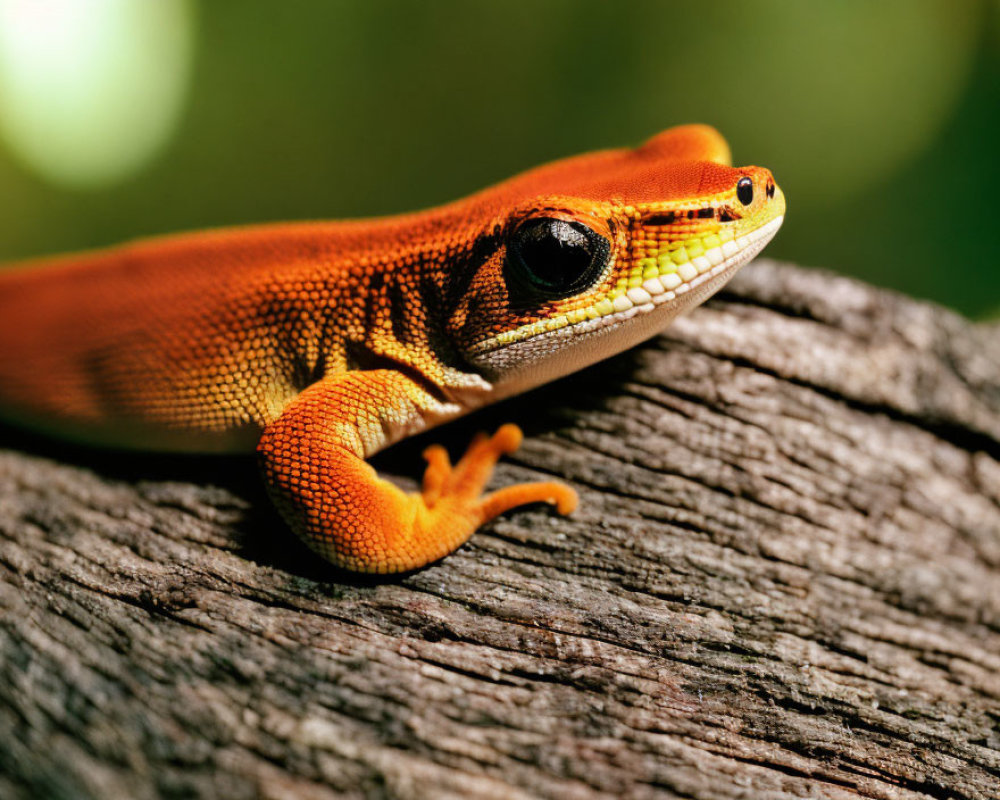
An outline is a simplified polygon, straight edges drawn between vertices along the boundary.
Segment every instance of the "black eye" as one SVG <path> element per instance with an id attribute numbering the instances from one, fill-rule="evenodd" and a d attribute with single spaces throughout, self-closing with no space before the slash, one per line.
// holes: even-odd
<path id="1" fill-rule="evenodd" d="M 568 297 L 581 291 L 594 282 L 603 271 L 610 253 L 610 245 L 607 239 L 579 222 L 548 218 L 534 218 L 520 225 L 508 241 L 505 271 L 512 302 L 516 304 L 532 304 L 541 300 Z"/>
<path id="2" fill-rule="evenodd" d="M 750 205 L 753 200 L 754 189 L 753 186 L 753 181 L 748 177 L 743 177 L 738 181 L 737 188 L 737 196 L 740 202 L 744 205 Z"/>

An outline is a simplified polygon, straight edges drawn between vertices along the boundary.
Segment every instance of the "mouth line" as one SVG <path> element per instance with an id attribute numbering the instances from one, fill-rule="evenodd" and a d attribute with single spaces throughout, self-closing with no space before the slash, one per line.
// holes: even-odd
<path id="1" fill-rule="evenodd" d="M 737 238 L 679 265 L 674 272 L 649 278 L 640 286 L 629 289 L 612 300 L 607 298 L 596 305 L 597 316 L 574 322 L 565 315 L 541 321 L 507 333 L 483 342 L 472 350 L 478 355 L 485 355 L 509 345 L 530 340 L 544 334 L 563 335 L 588 332 L 626 320 L 640 313 L 649 313 L 662 306 L 678 300 L 724 275 L 731 274 L 758 254 L 781 226 L 783 219 L 783 214 Z M 526 331 L 528 335 L 516 336 Z"/>
<path id="2" fill-rule="evenodd" d="M 641 219 L 642 225 L 655 227 L 672 225 L 682 220 L 715 220 L 719 222 L 731 222 L 743 218 L 743 214 L 738 212 L 729 204 L 722 202 L 716 202 L 706 206 L 679 209 L 674 211 L 656 212 Z"/>

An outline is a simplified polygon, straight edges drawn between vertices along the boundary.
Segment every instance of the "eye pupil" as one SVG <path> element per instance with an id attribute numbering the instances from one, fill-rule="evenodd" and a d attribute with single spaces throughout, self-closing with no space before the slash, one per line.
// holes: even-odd
<path id="1" fill-rule="evenodd" d="M 541 299 L 555 299 L 572 295 L 584 289 L 602 272 L 611 248 L 606 239 L 579 222 L 546 218 L 535 218 L 521 225 L 514 233 L 508 245 L 507 274 L 513 300 L 525 303 L 536 302 Z"/>
<path id="2" fill-rule="evenodd" d="M 753 182 L 749 177 L 742 177 L 737 184 L 737 197 L 741 204 L 748 205 L 752 204 L 754 191 Z"/>

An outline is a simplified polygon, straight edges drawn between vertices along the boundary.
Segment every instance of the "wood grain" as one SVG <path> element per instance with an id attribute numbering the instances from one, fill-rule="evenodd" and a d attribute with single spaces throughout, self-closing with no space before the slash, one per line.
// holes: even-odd
<path id="1" fill-rule="evenodd" d="M 744 270 L 725 292 L 640 349 L 385 453 L 376 465 L 413 486 L 423 446 L 435 439 L 460 452 L 473 431 L 516 420 L 529 433 L 522 451 L 501 466 L 495 484 L 559 475 L 581 491 L 582 509 L 564 520 L 540 507 L 499 519 L 449 559 L 393 582 L 367 582 L 327 569 L 290 537 L 267 503 L 250 459 L 143 456 L 78 449 L 2 430 L 0 458 L 0 796 L 7 798 L 299 797 L 448 798 L 995 798 L 1000 796 L 1000 328 L 973 324 L 945 310 L 827 274 L 761 261 Z"/>

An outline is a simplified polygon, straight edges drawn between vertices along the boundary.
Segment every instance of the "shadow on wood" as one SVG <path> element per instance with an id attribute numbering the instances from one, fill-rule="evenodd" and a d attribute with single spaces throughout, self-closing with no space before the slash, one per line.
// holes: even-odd
<path id="1" fill-rule="evenodd" d="M 353 579 L 321 565 L 282 527 L 256 480 L 251 459 L 169 458 L 103 453 L 20 439 L 0 459 L 0 797 L 377 797 L 994 798 L 1000 795 L 1000 328 L 974 325 L 942 309 L 824 274 L 759 261 L 745 270 L 724 293 L 639 350 L 398 447 L 376 460 L 383 472 L 417 477 L 422 445 L 437 439 L 460 452 L 473 431 L 513 419 L 529 431 L 523 450 L 500 467 L 496 484 L 560 475 L 581 491 L 582 509 L 566 520 L 539 508 L 509 515 L 484 529 L 456 554 L 418 573 L 385 584 Z"/>

